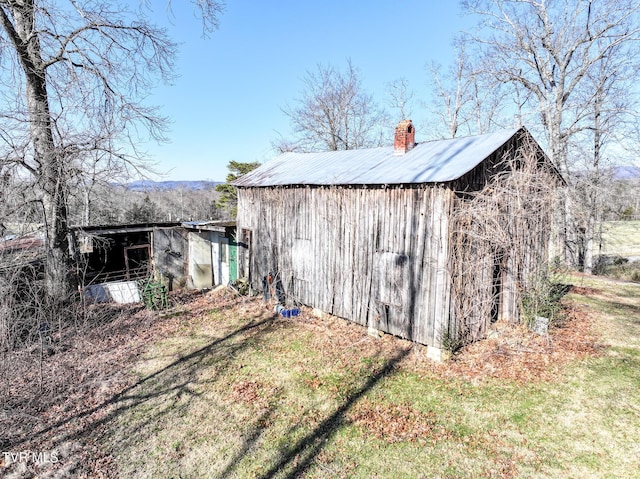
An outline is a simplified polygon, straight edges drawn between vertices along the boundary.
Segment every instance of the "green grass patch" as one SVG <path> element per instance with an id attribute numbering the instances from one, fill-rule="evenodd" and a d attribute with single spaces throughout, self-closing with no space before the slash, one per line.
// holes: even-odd
<path id="1" fill-rule="evenodd" d="M 603 225 L 602 237 L 603 249 L 602 254 L 614 256 L 621 256 L 625 257 L 632 256 L 640 256 L 640 221 L 606 221 Z"/>
<path id="2" fill-rule="evenodd" d="M 600 265 L 598 267 L 594 272 L 599 275 L 605 276 L 625 281 L 640 283 L 640 260 L 636 260 L 630 261 L 625 258 L 617 257 L 617 258 L 614 264 Z"/>
<path id="3" fill-rule="evenodd" d="M 571 362 L 559 371 L 555 380 L 523 383 L 497 379 L 477 380 L 446 374 L 447 364 L 439 366 L 420 360 L 409 343 L 386 336 L 380 339 L 368 337 L 363 329 L 336 319 L 317 319 L 305 314 L 293 321 L 275 318 L 257 302 L 244 306 L 243 315 L 231 307 L 197 319 L 172 336 L 150 345 L 134 368 L 141 380 L 118 404 L 119 412 L 109 426 L 105 446 L 114 458 L 121 477 L 244 478 L 407 478 L 428 477 L 451 478 L 634 478 L 640 469 L 640 286 L 614 284 L 600 278 L 571 277 L 570 281 L 584 288 L 568 295 L 566 301 L 587 310 L 605 353 Z"/>

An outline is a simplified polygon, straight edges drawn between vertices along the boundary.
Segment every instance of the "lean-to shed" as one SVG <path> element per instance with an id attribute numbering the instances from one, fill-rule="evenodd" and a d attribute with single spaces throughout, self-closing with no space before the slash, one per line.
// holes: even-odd
<path id="1" fill-rule="evenodd" d="M 220 284 L 227 284 L 237 279 L 237 271 L 235 233 L 235 222 L 213 221 L 189 221 L 180 223 L 154 223 L 73 227 L 72 231 L 77 240 L 76 248 L 82 256 L 85 269 L 82 280 L 86 284 L 104 283 L 116 281 L 134 281 L 153 276 L 165 283 L 169 290 L 185 287 L 195 289 L 211 288 Z"/>
<path id="2" fill-rule="evenodd" d="M 253 287 L 262 290 L 265 277 L 270 274 L 281 281 L 287 300 L 317 308 L 327 313 L 430 346 L 436 355 L 453 341 L 468 341 L 482 337 L 489 322 L 501 317 L 519 321 L 518 306 L 535 265 L 547 260 L 550 218 L 533 196 L 541 189 L 524 180 L 527 191 L 518 193 L 523 211 L 508 203 L 515 197 L 503 196 L 502 204 L 489 201 L 524 182 L 509 183 L 509 178 L 533 164 L 532 178 L 553 177 L 561 181 L 545 155 L 526 129 L 507 129 L 484 135 L 416 144 L 413 124 L 407 119 L 396 127 L 394 146 L 344 151 L 282 154 L 234 182 L 238 189 L 238 235 L 240 272 L 248 276 Z M 486 208 L 491 217 L 485 221 L 477 209 Z M 504 238 L 525 237 L 517 246 Z M 536 218 L 522 218 L 527 210 Z"/>

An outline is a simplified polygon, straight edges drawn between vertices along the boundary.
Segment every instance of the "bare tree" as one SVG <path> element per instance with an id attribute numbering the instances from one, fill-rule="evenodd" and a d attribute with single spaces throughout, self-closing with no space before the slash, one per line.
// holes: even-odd
<path id="1" fill-rule="evenodd" d="M 129 177 L 128 162 L 114 161 L 110 152 L 101 150 L 83 152 L 74 158 L 69 158 L 69 190 L 70 216 L 73 220 L 75 212 L 76 224 L 85 225 L 96 224 L 95 219 L 98 214 L 94 205 L 100 202 L 99 194 L 105 194 L 105 188 L 109 189 L 114 182 Z M 73 208 L 74 203 L 82 206 L 79 218 L 77 212 L 78 208 Z M 137 171 L 142 172 L 140 166 L 134 163 Z"/>
<path id="2" fill-rule="evenodd" d="M 562 0 L 550 1 L 528 0 L 465 0 L 463 4 L 469 12 L 479 15 L 481 20 L 479 33 L 469 37 L 478 48 L 485 73 L 504 85 L 519 85 L 536 100 L 529 105 L 540 115 L 540 121 L 547 140 L 552 160 L 564 177 L 570 179 L 570 142 L 576 134 L 592 128 L 593 109 L 580 107 L 584 96 L 583 89 L 593 87 L 585 80 L 605 62 L 611 73 L 619 62 L 625 61 L 637 49 L 640 27 L 637 16 L 640 6 L 636 0 Z M 564 244 L 564 260 L 575 264 L 577 257 L 574 241 L 575 227 L 571 218 L 571 199 L 566 197 L 561 238 Z"/>
<path id="3" fill-rule="evenodd" d="M 435 114 L 439 119 L 439 123 L 446 130 L 445 137 L 454 138 L 461 134 L 481 134 L 489 132 L 498 115 L 500 104 L 500 84 L 487 84 L 485 76 L 481 75 L 477 67 L 469 57 L 465 42 L 461 40 L 456 40 L 455 45 L 457 52 L 454 62 L 449 68 L 443 71 L 443 67 L 435 63 L 430 66 L 431 80 L 435 96 Z"/>
<path id="4" fill-rule="evenodd" d="M 584 111 L 587 118 L 584 123 L 588 127 L 577 146 L 580 159 L 577 169 L 580 173 L 574 176 L 574 189 L 578 200 L 576 210 L 579 227 L 582 234 L 582 262 L 585 272 L 591 273 L 594 266 L 595 247 L 604 216 L 606 191 L 611 187 L 611 179 L 609 173 L 613 167 L 608 152 L 611 143 L 625 143 L 625 139 L 633 134 L 633 120 L 638 104 L 638 97 L 633 95 L 634 85 L 638 78 L 638 69 L 634 59 L 618 53 L 619 45 L 587 74 L 579 108 Z M 615 154 L 616 162 L 624 159 L 618 150 Z"/>
<path id="5" fill-rule="evenodd" d="M 149 23 L 144 10 L 132 11 L 122 3 L 105 1 L 80 1 L 56 2 L 33 0 L 0 0 L 0 47 L 2 66 L 0 77 L 4 95 L 0 101 L 0 156 L 3 170 L 31 180 L 33 197 L 40 204 L 45 223 L 46 238 L 45 243 L 46 256 L 45 281 L 47 294 L 55 299 L 65 297 L 69 288 L 68 207 L 69 181 L 79 172 L 74 170 L 87 155 L 102 154 L 115 164 L 135 166 L 143 156 L 136 146 L 147 133 L 158 140 L 164 136 L 165 120 L 156 109 L 144 104 L 145 95 L 158 79 L 171 80 L 175 46 L 165 31 Z M 203 28 L 208 31 L 215 27 L 221 2 L 210 0 L 193 1 L 204 19 Z"/>
<path id="6" fill-rule="evenodd" d="M 296 137 L 295 148 L 289 142 L 283 141 L 287 148 L 303 151 L 338 150 L 347 150 L 381 145 L 387 116 L 374 102 L 372 96 L 363 90 L 358 70 L 348 61 L 346 71 L 342 72 L 331 66 L 318 66 L 315 72 L 308 71 L 304 79 L 304 89 L 296 107 L 287 107 L 282 110 L 289 118 Z"/>
<path id="7" fill-rule="evenodd" d="M 471 78 L 465 74 L 466 66 L 466 61 L 464 44 L 460 44 L 460 48 L 454 63 L 449 71 L 443 73 L 441 65 L 431 64 L 430 71 L 435 90 L 438 105 L 436 109 L 436 114 L 440 117 L 441 123 L 447 129 L 446 138 L 455 138 L 458 134 L 460 128 L 467 125 L 470 119 L 467 116 L 468 105 L 472 101 L 471 92 Z"/>
<path id="8" fill-rule="evenodd" d="M 412 117 L 412 111 L 411 106 L 414 96 L 414 91 L 410 89 L 409 83 L 406 78 L 402 77 L 386 84 L 386 92 L 389 98 L 388 103 L 391 108 L 398 111 L 398 116 L 394 118 L 393 124 L 396 124 L 400 121 L 408 119 Z"/>
<path id="9" fill-rule="evenodd" d="M 480 45 L 486 70 L 500 81 L 520 84 L 536 97 L 541 120 L 546 132 L 552 158 L 561 173 L 566 174 L 568 170 L 568 142 L 572 135 L 586 128 L 582 121 L 589 113 L 570 107 L 587 74 L 610 54 L 625 52 L 619 45 L 630 45 L 638 39 L 639 27 L 634 21 L 640 8 L 636 1 L 626 0 L 562 0 L 551 2 L 532 0 L 468 0 L 463 3 L 469 11 L 482 16 L 482 25 L 488 33 L 473 37 Z"/>

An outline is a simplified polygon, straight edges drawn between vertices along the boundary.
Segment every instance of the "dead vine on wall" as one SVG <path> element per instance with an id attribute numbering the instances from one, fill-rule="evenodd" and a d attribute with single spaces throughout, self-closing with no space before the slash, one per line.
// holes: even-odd
<path id="1" fill-rule="evenodd" d="M 497 172 L 480 191 L 458 192 L 452 216 L 450 251 L 450 265 L 452 281 L 452 318 L 448 340 L 453 345 L 464 345 L 484 337 L 491 322 L 502 319 L 514 322 L 522 322 L 522 303 L 524 295 L 534 294 L 539 282 L 547 277 L 551 226 L 551 215 L 559 179 L 545 164 L 534 145 L 526 143 L 514 151 L 508 151 L 496 162 Z"/>

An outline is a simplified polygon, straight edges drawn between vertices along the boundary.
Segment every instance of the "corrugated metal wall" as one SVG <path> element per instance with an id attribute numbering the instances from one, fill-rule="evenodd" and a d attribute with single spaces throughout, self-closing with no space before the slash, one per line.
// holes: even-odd
<path id="1" fill-rule="evenodd" d="M 249 260 L 253 286 L 262 290 L 262 279 L 270 272 L 277 274 L 289 299 L 420 343 L 439 347 L 443 332 L 448 328 L 450 294 L 448 264 L 449 213 L 453 193 L 445 187 L 416 185 L 410 187 L 396 186 L 383 188 L 331 187 L 238 188 L 238 229 L 251 231 L 251 254 L 242 256 Z"/>

